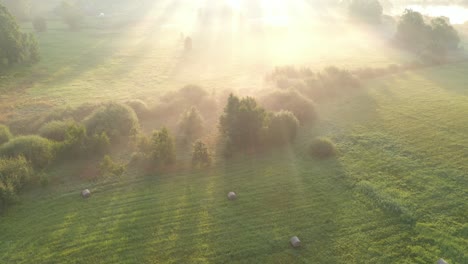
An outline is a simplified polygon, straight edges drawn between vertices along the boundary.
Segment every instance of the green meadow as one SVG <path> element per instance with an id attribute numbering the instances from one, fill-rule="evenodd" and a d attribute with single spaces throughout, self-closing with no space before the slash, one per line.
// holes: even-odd
<path id="1" fill-rule="evenodd" d="M 404 263 L 435 263 L 440 257 L 451 263 L 468 264 L 468 62 L 458 62 L 395 73 L 363 81 L 363 87 L 317 104 L 319 121 L 312 126 L 302 126 L 295 144 L 263 153 L 238 155 L 225 161 L 219 154 L 214 165 L 206 169 L 184 168 L 163 173 L 140 173 L 130 170 L 121 177 L 90 181 L 80 178 L 86 165 L 82 160 L 69 161 L 47 169 L 45 173 L 53 180 L 48 186 L 23 190 L 18 203 L 0 216 L 0 263 Z M 59 21 L 49 21 L 49 31 L 38 35 L 42 60 L 32 67 L 18 66 L 0 79 L 0 121 L 5 123 L 50 112 L 64 106 L 134 99 L 156 102 L 159 96 L 191 83 L 199 85 L 212 92 L 228 89 L 252 96 L 263 89 L 264 75 L 276 65 L 292 64 L 302 56 L 270 56 L 278 47 L 269 47 L 264 53 L 250 59 L 253 53 L 227 46 L 212 52 L 199 48 L 192 54 L 185 54 L 177 30 L 168 31 L 148 24 L 124 28 L 119 32 L 111 19 L 107 24 L 92 20 L 87 28 L 72 33 Z M 320 68 L 329 64 L 350 67 L 368 66 L 376 67 L 413 61 L 410 55 L 390 48 L 386 50 L 353 46 L 334 57 L 317 57 L 313 52 L 302 57 L 308 66 Z M 327 160 L 314 159 L 307 152 L 312 138 L 324 136 L 331 139 L 337 144 L 338 156 Z M 291 248 L 289 240 L 293 235 L 301 238 L 302 248 Z M 179 149 L 180 163 L 188 162 L 189 152 Z M 91 189 L 91 199 L 81 199 L 80 190 Z M 238 194 L 238 200 L 229 201 L 226 196 L 232 190 Z M 231 50 L 225 61 L 219 61 L 221 53 Z M 33 30 L 29 24 L 22 24 L 24 30 Z M 203 43 L 208 48 L 219 40 Z"/>

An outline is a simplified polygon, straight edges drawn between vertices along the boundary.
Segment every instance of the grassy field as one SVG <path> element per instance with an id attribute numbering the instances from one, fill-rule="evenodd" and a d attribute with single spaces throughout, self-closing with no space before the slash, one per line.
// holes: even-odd
<path id="1" fill-rule="evenodd" d="M 90 184 L 94 195 L 91 200 L 82 200 L 78 195 L 80 188 L 89 187 L 88 183 L 70 183 L 26 194 L 21 203 L 10 210 L 1 220 L 0 261 L 7 263 L 181 263 L 390 263 L 431 263 L 441 257 L 453 263 L 467 263 L 467 215 L 468 123 L 463 121 L 468 111 L 468 101 L 463 70 L 468 68 L 467 63 L 411 72 L 382 78 L 369 82 L 364 90 L 330 104 L 320 106 L 322 121 L 315 129 L 305 129 L 296 146 L 260 157 L 240 157 L 207 171 L 142 176 L 128 175 L 121 180 Z M 335 161 L 315 161 L 306 156 L 304 147 L 313 135 L 326 135 L 336 141 L 341 154 Z M 296 234 L 302 239 L 304 247 L 298 250 L 291 249 L 287 239 Z M 225 196 L 231 189 L 240 193 L 237 201 L 229 202 Z M 51 172 L 57 174 L 70 174 L 74 167 L 66 166 Z"/>
<path id="2" fill-rule="evenodd" d="M 433 263 L 442 257 L 451 263 L 468 263 L 468 116 L 467 62 L 385 76 L 365 82 L 363 89 L 317 105 L 321 121 L 315 127 L 304 127 L 294 146 L 257 156 L 244 156 L 221 162 L 206 171 L 182 171 L 156 175 L 139 175 L 131 172 L 119 179 L 88 182 L 76 178 L 83 170 L 79 161 L 52 168 L 47 174 L 61 182 L 40 189 L 24 191 L 20 202 L 0 217 L 0 263 Z M 135 28 L 118 34 L 111 28 L 86 29 L 80 32 L 68 32 L 61 23 L 50 23 L 50 30 L 39 37 L 43 59 L 39 64 L 27 69 L 15 69 L 0 82 L 2 121 L 49 110 L 54 107 L 92 102 L 138 98 L 149 100 L 188 83 L 200 84 L 209 89 L 256 89 L 262 86 L 264 73 L 277 64 L 293 63 L 299 56 L 287 59 L 287 52 L 274 59 L 267 53 L 252 60 L 246 60 L 255 50 L 240 54 L 235 48 L 225 61 L 219 61 L 219 55 L 197 50 L 191 57 L 184 54 L 176 32 L 159 35 L 160 30 L 142 24 L 140 34 Z M 378 49 L 369 51 L 368 47 L 353 46 L 334 58 L 304 53 L 301 59 L 319 67 L 329 63 L 351 66 L 378 66 L 412 60 L 406 54 Z M 336 159 L 324 161 L 314 160 L 307 155 L 307 145 L 316 136 L 328 136 L 336 142 L 340 153 Z M 303 241 L 303 248 L 292 250 L 288 239 L 296 234 Z M 91 188 L 92 199 L 84 200 L 78 194 L 84 188 Z M 227 201 L 228 191 L 237 191 L 239 199 L 233 202 Z M 223 47 L 217 52 L 221 53 L 233 47 Z M 276 52 L 278 47 L 269 47 L 269 52 Z"/>

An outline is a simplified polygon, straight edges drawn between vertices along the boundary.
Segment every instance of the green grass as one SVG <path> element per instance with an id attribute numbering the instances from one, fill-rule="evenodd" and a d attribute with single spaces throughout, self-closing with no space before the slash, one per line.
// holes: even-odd
<path id="1" fill-rule="evenodd" d="M 25 194 L 21 203 L 10 210 L 1 220 L 0 262 L 13 263 L 188 263 L 431 263 L 441 257 L 453 263 L 467 262 L 467 198 L 468 144 L 468 123 L 463 121 L 468 110 L 468 100 L 462 87 L 465 79 L 460 67 L 468 68 L 467 63 L 389 76 L 368 82 L 363 90 L 330 103 L 318 105 L 323 121 L 313 129 L 304 129 L 295 147 L 258 157 L 240 157 L 207 171 L 170 173 L 166 175 L 127 176 L 122 179 L 98 183 L 68 182 Z M 336 141 L 340 154 L 336 160 L 314 161 L 306 155 L 308 142 L 317 135 L 330 137 Z M 304 246 L 296 251 L 287 242 L 292 235 L 299 235 Z M 52 171 L 52 175 L 74 174 L 76 168 L 65 166 Z M 81 200 L 79 190 L 89 186 L 94 194 L 90 200 Z M 227 200 L 226 193 L 233 190 L 239 193 L 239 199 L 233 203 Z M 446 77 L 450 79 L 450 85 L 441 85 Z"/>

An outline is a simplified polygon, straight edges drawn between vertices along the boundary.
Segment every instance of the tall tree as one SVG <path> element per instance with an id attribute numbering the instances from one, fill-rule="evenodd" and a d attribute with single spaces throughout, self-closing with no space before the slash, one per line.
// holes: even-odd
<path id="1" fill-rule="evenodd" d="M 16 63 L 27 62 L 35 62 L 39 60 L 39 54 L 36 41 L 33 35 L 31 34 L 22 33 L 15 19 L 4 5 L 0 5 L 0 70 L 4 69 Z"/>

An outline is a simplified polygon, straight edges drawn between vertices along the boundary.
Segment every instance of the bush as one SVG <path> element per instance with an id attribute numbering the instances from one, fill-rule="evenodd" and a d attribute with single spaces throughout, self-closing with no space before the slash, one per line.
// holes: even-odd
<path id="1" fill-rule="evenodd" d="M 270 140 L 274 145 L 280 145 L 289 143 L 293 142 L 296 137 L 299 126 L 299 122 L 292 112 L 286 111 L 285 110 L 272 114 L 269 121 L 268 131 Z"/>
<path id="2" fill-rule="evenodd" d="M 33 166 L 39 168 L 43 168 L 50 164 L 53 160 L 55 156 L 56 146 L 53 142 L 47 139 L 43 138 L 39 136 L 23 136 L 13 139 L 0 147 L 0 156 L 13 158 L 15 157 L 24 156 L 27 160 L 31 162 Z"/>
<path id="3" fill-rule="evenodd" d="M 64 141 L 66 137 L 66 134 L 69 128 L 69 127 L 74 125 L 74 121 L 52 121 L 43 125 L 38 131 L 39 135 L 45 138 L 56 141 Z"/>
<path id="4" fill-rule="evenodd" d="M 178 126 L 179 134 L 182 138 L 185 143 L 189 143 L 202 136 L 204 128 L 204 121 L 199 112 L 195 107 L 193 107 L 180 116 L 180 120 Z"/>
<path id="5" fill-rule="evenodd" d="M 150 111 L 147 105 L 144 101 L 136 99 L 128 101 L 125 103 L 134 110 L 138 117 L 138 118 L 143 119 L 148 116 L 148 115 Z"/>
<path id="6" fill-rule="evenodd" d="M 299 92 L 291 90 L 285 91 L 276 91 L 262 98 L 263 103 L 267 109 L 275 111 L 286 110 L 292 112 L 302 124 L 314 121 L 317 116 L 314 102 L 300 94 Z"/>
<path id="7" fill-rule="evenodd" d="M 192 159 L 192 166 L 196 167 L 200 166 L 201 167 L 206 167 L 211 165 L 212 159 L 212 158 L 207 146 L 202 141 L 198 140 L 193 144 Z"/>
<path id="8" fill-rule="evenodd" d="M 310 154 L 317 158 L 324 159 L 329 158 L 335 156 L 337 152 L 335 144 L 329 139 L 327 138 L 317 138 L 319 139 L 314 139 L 310 146 Z"/>
<path id="9" fill-rule="evenodd" d="M 1 145 L 7 142 L 13 137 L 8 127 L 4 125 L 0 125 L 0 145 Z"/>
<path id="10" fill-rule="evenodd" d="M 109 103 L 98 109 L 84 121 L 88 135 L 101 134 L 104 132 L 108 135 L 111 141 L 116 141 L 136 135 L 139 130 L 139 122 L 134 110 L 127 105 L 116 103 Z"/>
<path id="11" fill-rule="evenodd" d="M 99 165 L 99 169 L 101 177 L 110 177 L 115 176 L 113 177 L 118 177 L 122 176 L 125 171 L 126 170 L 125 165 L 114 162 L 109 155 L 105 155 L 103 159 Z"/>
<path id="12" fill-rule="evenodd" d="M 36 17 L 32 22 L 34 30 L 37 32 L 43 32 L 47 31 L 47 21 L 42 17 Z"/>

